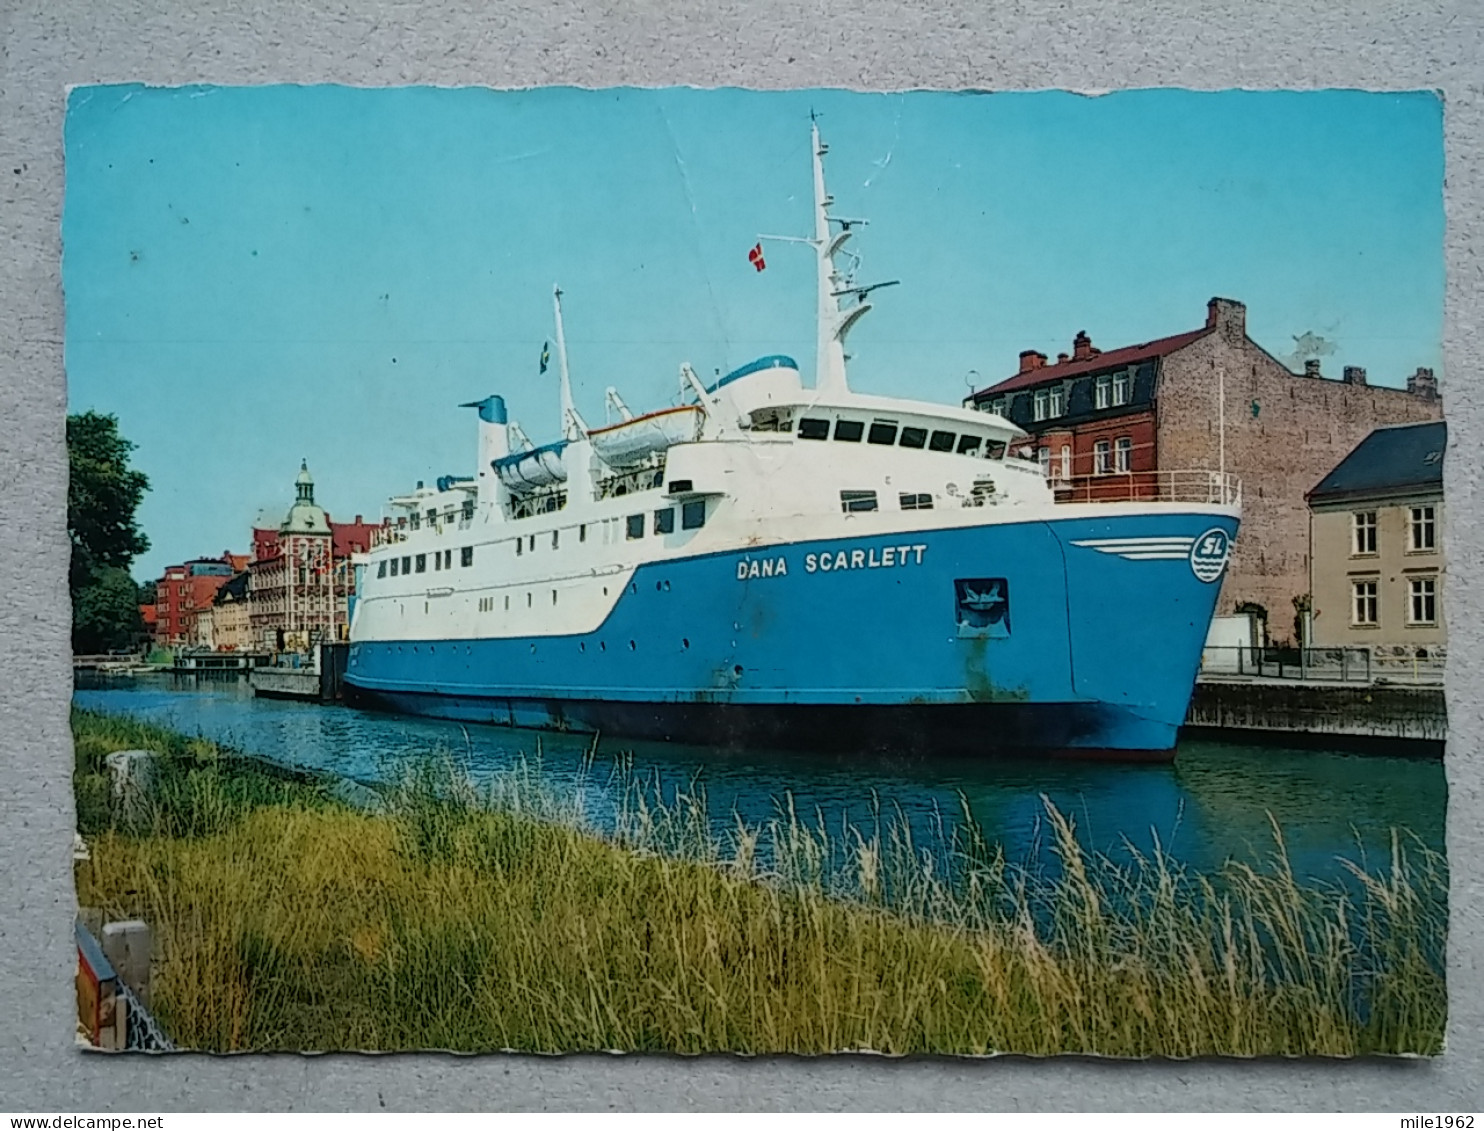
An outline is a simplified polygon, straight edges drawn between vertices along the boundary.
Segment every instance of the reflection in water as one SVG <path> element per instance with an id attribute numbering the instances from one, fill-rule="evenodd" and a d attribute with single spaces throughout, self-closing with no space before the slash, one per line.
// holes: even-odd
<path id="1" fill-rule="evenodd" d="M 1125 842 L 1147 852 L 1155 840 L 1185 864 L 1208 872 L 1232 857 L 1258 863 L 1274 849 L 1268 813 L 1280 823 L 1295 873 L 1332 880 L 1342 875 L 1336 856 L 1386 861 L 1392 828 L 1404 828 L 1441 853 L 1444 846 L 1445 781 L 1441 762 L 1204 742 L 1182 742 L 1174 765 L 938 760 L 758 753 L 724 754 L 701 748 L 603 739 L 583 797 L 601 796 L 605 761 L 627 753 L 636 772 L 662 785 L 667 795 L 699 785 L 715 821 L 730 829 L 734 812 L 749 824 L 769 819 L 792 799 L 797 812 L 839 830 L 842 821 L 868 829 L 875 816 L 899 809 L 923 837 L 958 816 L 963 798 L 989 838 L 998 841 L 1013 861 L 1043 852 L 1043 795 L 1074 820 L 1087 848 L 1119 855 Z M 244 680 L 150 677 L 85 684 L 80 679 L 75 699 L 79 706 L 136 716 L 193 735 L 197 733 L 254 754 L 362 780 L 376 780 L 411 758 L 441 748 L 466 761 L 476 777 L 540 755 L 541 778 L 556 792 L 571 790 L 581 778 L 591 738 L 475 726 L 254 697 Z"/>

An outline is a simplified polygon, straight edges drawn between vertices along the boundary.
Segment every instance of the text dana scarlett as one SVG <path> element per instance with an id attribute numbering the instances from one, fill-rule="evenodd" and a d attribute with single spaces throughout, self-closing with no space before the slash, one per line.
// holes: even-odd
<path id="1" fill-rule="evenodd" d="M 891 568 L 921 564 L 928 544 L 905 544 L 879 548 L 843 550 L 833 552 L 811 553 L 804 555 L 804 572 L 809 573 L 864 569 Z M 737 562 L 736 575 L 737 580 L 786 576 L 788 572 L 788 563 L 784 555 L 759 559 L 745 558 Z"/>

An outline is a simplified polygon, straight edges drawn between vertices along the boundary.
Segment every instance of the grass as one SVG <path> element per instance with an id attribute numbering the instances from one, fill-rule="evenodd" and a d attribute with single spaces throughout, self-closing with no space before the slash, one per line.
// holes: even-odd
<path id="1" fill-rule="evenodd" d="M 80 902 L 152 922 L 163 937 L 152 993 L 156 1011 L 179 1047 L 210 1049 L 654 1050 L 671 1052 L 1098 1053 L 1119 1056 L 1438 1054 L 1447 1008 L 1442 969 L 1446 884 L 1442 859 L 1397 834 L 1389 861 L 1342 886 L 1308 886 L 1291 874 L 1277 828 L 1272 856 L 1260 866 L 1233 864 L 1217 876 L 1192 875 L 1160 850 L 1122 865 L 1083 850 L 1070 820 L 1046 805 L 1055 868 L 1013 868 L 969 819 L 960 820 L 931 851 L 917 845 L 901 819 L 834 834 L 784 808 L 773 821 L 716 838 L 699 794 L 667 797 L 623 775 L 613 829 L 599 836 L 574 803 L 549 796 L 525 767 L 476 792 L 454 765 L 431 758 L 389 788 L 375 810 L 343 804 L 322 782 L 277 773 L 206 743 L 124 720 L 75 711 L 80 819 L 93 851 L 78 873 Z M 159 749 L 161 768 L 148 806 L 127 818 L 97 783 L 103 753 L 128 746 Z"/>

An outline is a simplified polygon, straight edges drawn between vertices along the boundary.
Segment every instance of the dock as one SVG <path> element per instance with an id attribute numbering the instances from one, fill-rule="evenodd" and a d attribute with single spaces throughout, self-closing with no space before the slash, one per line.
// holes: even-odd
<path id="1" fill-rule="evenodd" d="M 327 703 L 339 701 L 343 696 L 343 681 L 349 645 L 343 643 L 319 644 L 308 662 L 301 666 L 266 665 L 252 668 L 249 674 L 249 683 L 255 695 L 267 698 L 291 699 Z"/>
<path id="2" fill-rule="evenodd" d="M 1394 748 L 1422 753 L 1441 753 L 1448 734 L 1445 693 L 1441 683 L 1416 685 L 1375 680 L 1365 683 L 1252 677 L 1202 676 L 1197 683 L 1184 726 L 1188 731 L 1229 741 L 1247 735 L 1255 739 L 1309 743 L 1320 739 L 1342 748 L 1358 750 Z"/>

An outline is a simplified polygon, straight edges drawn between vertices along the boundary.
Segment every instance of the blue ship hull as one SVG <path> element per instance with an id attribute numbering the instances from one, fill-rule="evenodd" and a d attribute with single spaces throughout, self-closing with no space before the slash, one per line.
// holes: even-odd
<path id="1" fill-rule="evenodd" d="M 1169 758 L 1185 715 L 1220 585 L 1219 570 L 1168 545 L 1219 546 L 1222 562 L 1238 523 L 1224 514 L 1168 512 L 992 525 L 764 547 L 643 565 L 596 632 L 565 636 L 352 642 L 346 676 L 347 698 L 360 704 L 465 721 L 586 732 L 714 746 Z M 1165 551 L 1139 554 L 1138 539 Z"/>

